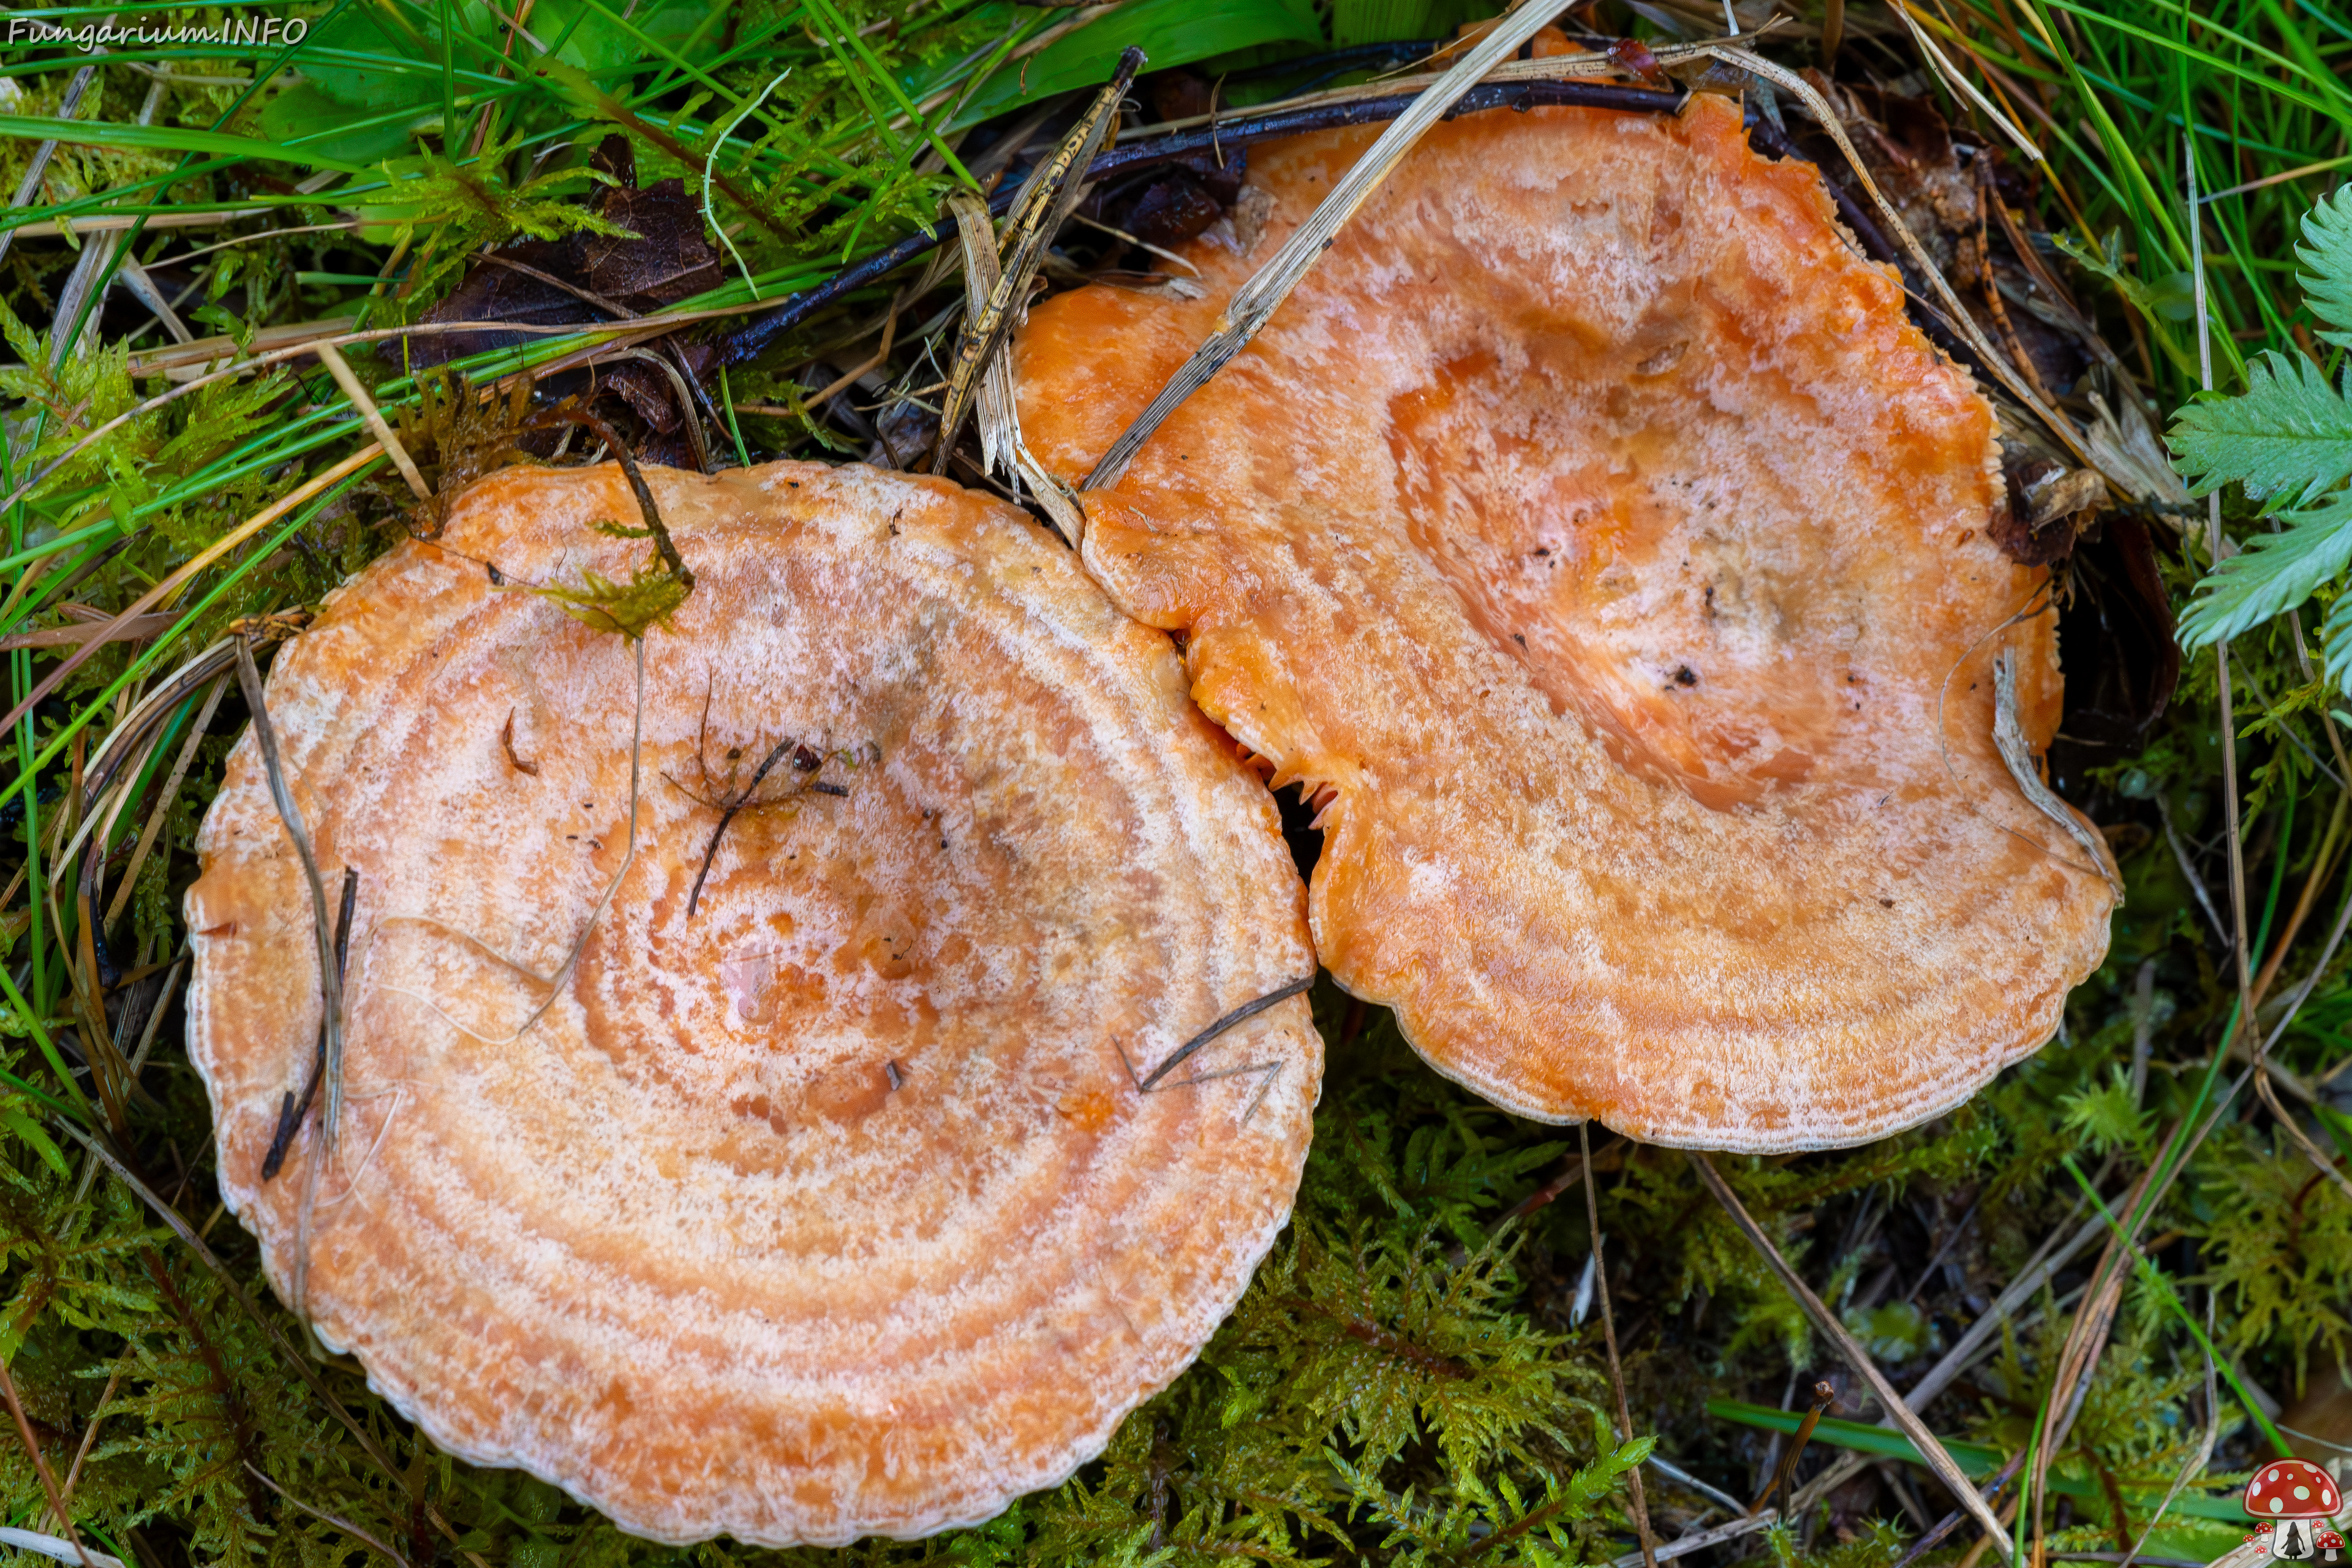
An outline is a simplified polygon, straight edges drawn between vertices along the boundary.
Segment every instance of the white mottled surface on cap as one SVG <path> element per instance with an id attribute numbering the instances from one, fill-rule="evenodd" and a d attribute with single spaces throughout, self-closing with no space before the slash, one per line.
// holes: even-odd
<path id="1" fill-rule="evenodd" d="M 493 588 L 486 562 L 516 584 L 627 574 L 647 548 L 589 530 L 637 513 L 616 469 L 505 472 L 467 494 L 439 544 L 404 543 L 340 591 L 272 669 L 268 697 L 332 897 L 346 865 L 361 873 L 347 1012 L 350 1106 L 310 1236 L 309 1305 L 323 1338 L 356 1352 L 374 1384 L 446 1447 L 475 1461 L 523 1465 L 649 1537 L 832 1543 L 978 1521 L 1097 1454 L 1121 1415 L 1185 1365 L 1232 1305 L 1288 1213 L 1308 1138 L 1321 1053 L 1303 1000 L 1287 1001 L 1216 1041 L 1198 1067 L 1276 1068 L 1139 1096 L 1118 1053 L 1147 1068 L 1214 1017 L 1313 970 L 1300 890 L 1265 792 L 1192 704 L 1166 636 L 1126 621 L 1025 517 L 940 481 L 792 463 L 712 478 L 655 471 L 655 492 L 699 586 L 647 646 L 639 853 L 571 980 L 520 1040 L 494 1045 L 520 1026 L 572 943 L 625 852 L 634 673 L 629 644 L 586 630 L 541 596 Z M 189 1047 L 217 1110 L 223 1191 L 287 1290 L 310 1142 L 267 1184 L 257 1173 L 280 1103 L 313 1052 L 320 1013 L 310 902 L 248 737 L 200 838 Z M 693 797 L 740 747 L 741 776 L 784 734 L 880 759 L 823 770 L 849 793 L 734 817 L 690 920 L 686 901 L 719 814 Z"/>

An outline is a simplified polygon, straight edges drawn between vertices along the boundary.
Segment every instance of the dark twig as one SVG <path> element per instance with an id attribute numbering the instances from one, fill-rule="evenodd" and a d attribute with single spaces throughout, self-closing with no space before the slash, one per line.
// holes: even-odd
<path id="1" fill-rule="evenodd" d="M 26 1413 L 5 1357 L 0 1357 L 0 1395 L 4 1395 L 8 1408 L 53 1511 L 86 1568 L 95 1568 L 90 1553 L 82 1542 L 68 1515 L 68 1509 L 49 1464 L 41 1448 Z"/>
<path id="2" fill-rule="evenodd" d="M 599 294 L 520 261 L 488 250 L 478 253 L 478 260 L 509 269 L 556 288 L 619 320 L 635 320 L 639 314 Z"/>
<path id="3" fill-rule="evenodd" d="M 299 1100 L 290 1089 L 284 1093 L 279 1120 L 261 1168 L 262 1181 L 270 1181 L 278 1173 L 290 1149 L 292 1141 L 313 1102 L 327 1066 L 327 1033 L 323 1018 L 313 1065 Z M 358 869 L 346 866 L 343 875 L 334 946 L 334 960 L 339 985 L 347 973 L 350 939 L 358 886 Z"/>
<path id="4" fill-rule="evenodd" d="M 288 836 L 297 850 L 311 897 L 322 1008 L 321 1026 L 326 1098 L 322 1142 L 331 1153 L 341 1108 L 341 986 L 324 889 L 306 823 L 283 773 L 278 748 L 248 638 L 240 636 L 234 640 L 239 682 L 250 710 L 252 731 L 265 767 L 269 793 Z"/>
<path id="5" fill-rule="evenodd" d="M 1937 1245 L 1912 1287 L 1902 1299 L 1906 1303 L 1915 1300 L 1952 1247 L 1964 1236 L 1981 1205 L 1980 1196 L 1967 1211 Z"/>
<path id="6" fill-rule="evenodd" d="M 1228 1012 L 1181 1046 L 1139 1084 L 1139 1091 L 1149 1092 L 1171 1070 L 1231 1028 L 1289 998 L 1303 994 L 1313 986 L 1313 975 L 1297 980 Z"/>
<path id="7" fill-rule="evenodd" d="M 1505 1224 L 1523 1218 L 1559 1198 L 1569 1187 L 1576 1184 L 1583 1173 L 1585 1154 L 1580 1148 L 1578 1153 L 1568 1156 L 1559 1173 L 1533 1191 L 1496 1220 L 1489 1229 L 1496 1230 Z M 1614 1137 L 1599 1152 L 1605 1156 L 1627 1141 L 1622 1137 Z M 1580 1134 L 1580 1144 L 1585 1142 Z"/>
<path id="8" fill-rule="evenodd" d="M 616 458 L 638 505 L 657 554 L 677 582 L 690 593 L 696 584 L 693 574 L 683 561 L 667 529 L 660 516 L 647 483 L 632 452 L 609 424 L 593 412 L 567 403 L 533 413 L 524 423 L 524 429 L 543 429 L 573 424 L 589 429 Z M 685 416 L 691 420 L 694 412 L 688 408 Z"/>
<path id="9" fill-rule="evenodd" d="M 1900 266 L 1906 258 L 1885 230 L 1876 214 L 1858 202 L 1842 181 L 1826 177 L 1822 181 L 1837 208 L 1841 221 L 1855 235 L 1873 259 Z M 1754 142 L 1779 159 L 1810 163 L 1813 163 L 1783 131 L 1758 114 L 1751 117 L 1746 130 Z"/>
<path id="10" fill-rule="evenodd" d="M 730 769 L 730 790 L 711 797 L 698 797 L 698 803 L 721 811 L 720 818 L 712 834 L 690 893 L 687 914 L 691 919 L 698 905 L 698 897 L 712 867 L 720 843 L 732 821 L 744 810 L 780 804 L 783 801 L 757 801 L 753 797 L 777 763 L 791 753 L 797 770 L 814 773 L 826 759 L 809 751 L 802 742 L 789 735 L 777 742 L 760 763 L 746 785 L 739 792 L 731 788 L 733 768 Z M 838 786 L 813 781 L 784 798 L 790 799 L 807 793 L 845 797 L 847 791 Z M 708 768 L 702 768 L 708 787 Z"/>
<path id="11" fill-rule="evenodd" d="M 2141 1173 L 2119 1206 L 2131 1219 L 2129 1230 L 2110 1235 L 2088 1280 L 2056 1362 L 2049 1400 L 2037 1415 L 2035 1454 L 2029 1476 L 2027 1496 L 2035 1553 L 2042 1555 L 2042 1525 L 2049 1472 L 2080 1411 L 2109 1340 L 2128 1272 L 2128 1258 L 2134 1238 L 2157 1205 L 2144 1200 L 2148 1184 L 2181 1133 L 2177 1127 L 2159 1152 L 2158 1162 Z"/>
<path id="12" fill-rule="evenodd" d="M 1586 1201 L 1597 1298 L 1601 1309 L 1605 1344 L 1621 1431 L 1620 1442 L 1632 1442 L 1634 1433 L 1615 1331 L 1605 1262 L 1602 1254 L 1603 1239 L 1599 1226 L 1596 1189 L 1592 1179 L 1588 1122 L 1579 1122 L 1579 1163 Z M 1656 1568 L 1655 1548 L 1639 1466 L 1626 1471 L 1629 1500 L 1639 1540 L 1644 1568 Z"/>
<path id="13" fill-rule="evenodd" d="M 1956 1510 L 1946 1516 L 1916 1541 L 1893 1568 L 1906 1568 L 1917 1559 L 1937 1547 L 1963 1521 L 1965 1510 Z M 1979 1491 L 1978 1495 L 1988 1504 L 2013 1481 L 2023 1466 L 2025 1452 L 2020 1449 Z"/>

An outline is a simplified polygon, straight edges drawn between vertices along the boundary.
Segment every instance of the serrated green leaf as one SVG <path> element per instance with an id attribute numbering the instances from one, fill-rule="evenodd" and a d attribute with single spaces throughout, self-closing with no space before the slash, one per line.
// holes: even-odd
<path id="1" fill-rule="evenodd" d="M 2285 498 L 2286 506 L 2305 506 L 2352 476 L 2352 405 L 2311 359 L 2268 352 L 2248 363 L 2248 389 L 2242 395 L 2196 401 L 2179 410 L 2168 437 L 2184 474 L 2193 479 L 2192 493 L 2201 497 L 2232 481 L 2242 484 L 2250 499 Z"/>
<path id="2" fill-rule="evenodd" d="M 2193 650 L 2230 638 L 2298 605 L 2352 562 L 2352 494 L 2338 491 L 2309 510 L 2282 515 L 2283 531 L 2256 535 L 2240 553 L 2224 562 L 2198 584 L 2197 596 L 2179 620 L 2179 638 L 2182 647 Z"/>
<path id="3" fill-rule="evenodd" d="M 2352 593 L 2340 594 L 2330 605 L 2320 628 L 2325 678 L 2335 685 L 2338 691 L 2352 696 Z"/>
<path id="4" fill-rule="evenodd" d="M 2321 197 L 2301 222 L 2305 241 L 2296 247 L 2297 258 L 2308 270 L 2297 274 L 2308 305 L 2316 318 L 2341 330 L 2319 333 L 2324 340 L 2338 346 L 2352 347 L 2352 184 Z"/>

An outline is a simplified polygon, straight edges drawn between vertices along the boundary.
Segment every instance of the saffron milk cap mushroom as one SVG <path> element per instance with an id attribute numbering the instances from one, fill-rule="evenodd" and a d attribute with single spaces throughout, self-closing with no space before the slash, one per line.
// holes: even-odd
<path id="1" fill-rule="evenodd" d="M 461 496 L 439 541 L 404 542 L 342 587 L 271 669 L 267 700 L 327 885 L 358 874 L 346 991 L 346 1110 L 330 1161 L 313 1125 L 274 1180 L 261 1173 L 285 1095 L 308 1071 L 321 1024 L 312 904 L 250 739 L 237 748 L 200 838 L 189 1048 L 216 1110 L 221 1186 L 281 1290 L 437 1444 L 475 1462 L 524 1466 L 645 1537 L 783 1544 L 920 1534 L 983 1519 L 1099 1452 L 1119 1417 L 1184 1367 L 1232 1306 L 1288 1214 L 1307 1144 L 1321 1052 L 1303 996 L 1262 1008 L 1139 1088 L 1210 1023 L 1314 973 L 1299 887 L 1265 790 L 1194 708 L 1167 638 L 1118 615 L 1063 549 L 1017 511 L 937 479 L 781 463 L 710 477 L 652 470 L 652 491 L 698 585 L 643 641 L 642 794 L 629 857 L 636 649 L 525 587 L 627 574 L 646 548 L 592 529 L 638 513 L 614 468 L 502 471 Z"/>
<path id="2" fill-rule="evenodd" d="M 2062 695 L 2047 573 L 2009 561 L 1987 532 L 2004 500 L 1992 407 L 1906 320 L 1900 279 L 1855 254 L 1813 169 L 1754 155 L 1732 101 L 1698 94 L 1677 117 L 1552 108 L 1466 115 L 1432 130 L 1374 194 L 1250 345 L 1167 419 L 1119 479 L 1084 496 L 1087 567 L 1130 615 L 1184 634 L 1194 697 L 1230 732 L 1320 802 L 1325 841 L 1308 901 L 1319 957 L 1343 986 L 1397 1010 L 1405 1035 L 1437 1068 L 1514 1112 L 1559 1121 L 1591 1117 L 1646 1142 L 1747 1152 L 1865 1142 L 1945 1112 L 2054 1032 L 2066 992 L 2105 951 L 2112 862 L 2030 804 L 1994 746 L 1996 657 L 2015 661 L 2018 724 L 2037 749 L 2053 736 Z M 1184 251 L 1199 289 L 1083 288 L 1040 304 L 1016 343 L 1020 410 L 1029 445 L 1057 476 L 1080 480 L 1374 136 L 1354 129 L 1252 147 L 1249 186 L 1230 216 Z"/>

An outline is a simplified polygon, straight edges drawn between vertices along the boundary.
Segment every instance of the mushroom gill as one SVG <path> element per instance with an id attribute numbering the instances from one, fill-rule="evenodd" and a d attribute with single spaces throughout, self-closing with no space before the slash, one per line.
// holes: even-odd
<path id="1" fill-rule="evenodd" d="M 1650 1142 L 1754 1152 L 1871 1140 L 1947 1110 L 2054 1030 L 2066 992 L 2104 953 L 2110 894 L 2103 868 L 2022 797 L 1992 744 L 1995 656 L 2016 656 L 2024 732 L 2046 746 L 2062 696 L 2045 572 L 2013 565 L 1987 535 L 2002 497 L 1991 407 L 1906 321 L 1899 280 L 1853 254 L 1814 171 L 1751 153 L 1734 103 L 1701 95 L 1674 119 L 1570 108 L 1467 116 L 1434 129 L 1384 184 L 1248 349 L 1170 417 L 1116 485 L 1087 495 L 1086 562 L 1117 603 L 1145 622 L 1183 632 L 1195 699 L 1232 734 L 1328 802 L 1308 907 L 1321 961 L 1349 990 L 1397 1009 L 1406 1035 L 1435 1067 L 1509 1110 L 1550 1121 L 1591 1117 Z M 1252 148 L 1251 184 L 1232 217 L 1189 247 L 1206 297 L 1095 285 L 1042 304 L 1016 344 L 1027 440 L 1055 473 L 1077 480 L 1210 331 L 1231 296 L 1372 140 L 1349 130 Z"/>
<path id="2" fill-rule="evenodd" d="M 638 851 L 543 1014 L 529 1023 L 627 853 L 635 656 L 519 585 L 625 574 L 641 549 L 590 531 L 637 510 L 614 469 L 503 472 L 464 494 L 438 542 L 404 542 L 341 589 L 273 668 L 268 699 L 328 885 L 359 876 L 346 997 L 348 1110 L 331 1162 L 311 1131 L 274 1181 L 260 1173 L 282 1101 L 310 1064 L 321 1016 L 310 899 L 247 739 L 200 837 L 189 1047 L 217 1111 L 221 1186 L 286 1294 L 307 1251 L 307 1313 L 436 1442 L 473 1461 L 524 1466 L 646 1537 L 782 1544 L 921 1534 L 984 1518 L 1098 1452 L 1121 1415 L 1185 1366 L 1235 1300 L 1288 1214 L 1308 1139 L 1321 1054 L 1304 999 L 1286 1000 L 1218 1036 L 1145 1093 L 1137 1082 L 1213 1020 L 1314 972 L 1299 889 L 1265 791 L 1193 707 L 1168 639 L 1119 616 L 1060 547 L 1011 509 L 932 479 L 786 463 L 709 478 L 653 470 L 653 492 L 698 586 L 646 640 Z"/>

